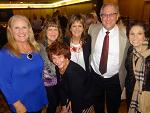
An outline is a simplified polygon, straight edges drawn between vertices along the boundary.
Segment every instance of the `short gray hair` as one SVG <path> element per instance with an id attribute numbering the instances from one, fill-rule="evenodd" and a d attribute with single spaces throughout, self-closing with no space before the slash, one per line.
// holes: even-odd
<path id="1" fill-rule="evenodd" d="M 102 13 L 104 8 L 108 6 L 115 7 L 113 8 L 117 11 L 115 12 L 119 14 L 119 9 L 118 5 L 116 5 L 112 3 L 106 3 L 108 4 L 103 4 L 100 10 L 100 16 Z"/>

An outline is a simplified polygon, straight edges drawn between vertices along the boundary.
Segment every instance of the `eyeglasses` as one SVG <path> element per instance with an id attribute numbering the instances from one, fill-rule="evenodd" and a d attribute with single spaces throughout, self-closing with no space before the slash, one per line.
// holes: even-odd
<path id="1" fill-rule="evenodd" d="M 109 14 L 101 14 L 102 19 L 103 18 L 107 18 L 107 17 L 111 18 L 115 16 L 117 13 L 111 13 Z"/>
<path id="2" fill-rule="evenodd" d="M 32 60 L 32 56 L 33 58 L 32 54 L 28 53 L 30 54 L 27 54 L 27 59 Z"/>

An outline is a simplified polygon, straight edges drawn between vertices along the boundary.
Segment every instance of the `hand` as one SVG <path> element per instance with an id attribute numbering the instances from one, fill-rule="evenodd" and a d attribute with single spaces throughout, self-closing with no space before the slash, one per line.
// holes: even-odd
<path id="1" fill-rule="evenodd" d="M 63 105 L 60 113 L 72 113 L 71 102 L 70 100 L 67 106 L 65 105 L 64 107 Z"/>
<path id="2" fill-rule="evenodd" d="M 67 107 L 68 112 L 70 113 L 72 110 L 71 105 L 71 101 L 69 101 L 69 103 Z"/>
<path id="3" fill-rule="evenodd" d="M 60 113 L 68 113 L 68 110 L 66 106 L 62 106 Z"/>
<path id="4" fill-rule="evenodd" d="M 27 110 L 23 104 L 22 104 L 20 100 L 19 100 L 13 104 L 16 110 L 16 113 L 26 113 L 27 111 Z"/>

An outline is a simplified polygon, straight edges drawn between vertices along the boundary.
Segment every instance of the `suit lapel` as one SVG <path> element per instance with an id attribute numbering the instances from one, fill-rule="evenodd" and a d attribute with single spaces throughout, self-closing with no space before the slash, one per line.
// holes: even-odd
<path id="1" fill-rule="evenodd" d="M 121 64 L 124 57 L 124 55 L 125 51 L 124 51 L 126 47 L 127 43 L 127 38 L 124 32 L 123 34 L 123 31 L 119 30 L 119 64 Z"/>
<path id="2" fill-rule="evenodd" d="M 95 48 L 96 41 L 98 37 L 98 35 L 102 27 L 101 25 L 97 25 L 99 26 L 95 26 L 95 28 L 92 28 L 96 31 L 91 35 L 93 35 L 92 38 L 93 38 L 92 41 L 92 48 Z"/>

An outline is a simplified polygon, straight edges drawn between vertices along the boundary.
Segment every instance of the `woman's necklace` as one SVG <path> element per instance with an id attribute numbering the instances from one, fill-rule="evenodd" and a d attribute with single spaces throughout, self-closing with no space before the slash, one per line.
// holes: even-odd
<path id="1" fill-rule="evenodd" d="M 20 52 L 24 54 L 27 54 L 27 56 L 26 56 L 28 60 L 32 60 L 33 57 L 32 52 L 32 48 L 28 45 L 24 47 L 22 47 L 20 48 Z"/>
<path id="2" fill-rule="evenodd" d="M 70 45 L 70 52 L 75 52 L 79 53 L 81 49 L 81 44 L 79 43 L 80 44 L 75 44 L 71 42 Z"/>
<path id="3" fill-rule="evenodd" d="M 71 56 L 74 60 L 72 61 L 76 61 L 74 62 L 79 63 L 80 52 L 82 51 L 82 42 L 80 40 L 80 43 L 76 44 L 75 44 L 71 42 L 70 44 L 70 48 Z"/>

